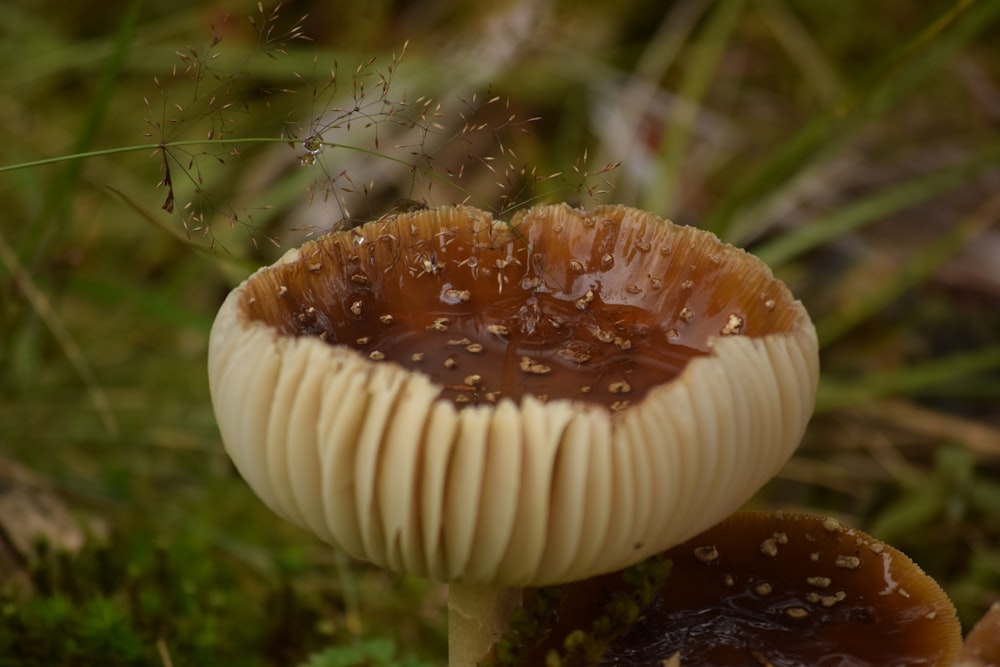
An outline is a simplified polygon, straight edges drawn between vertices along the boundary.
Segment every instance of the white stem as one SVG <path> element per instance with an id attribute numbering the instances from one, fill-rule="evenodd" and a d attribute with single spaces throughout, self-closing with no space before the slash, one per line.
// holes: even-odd
<path id="1" fill-rule="evenodd" d="M 521 605 L 521 589 L 497 588 L 454 583 L 449 586 L 448 619 L 449 667 L 474 667 L 488 652 L 505 631 L 512 612 Z"/>

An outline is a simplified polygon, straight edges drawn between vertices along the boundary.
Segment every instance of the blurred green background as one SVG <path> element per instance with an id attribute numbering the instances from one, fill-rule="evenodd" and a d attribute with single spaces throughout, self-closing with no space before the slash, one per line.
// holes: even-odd
<path id="1" fill-rule="evenodd" d="M 224 295 L 251 270 L 322 230 L 355 224 L 408 206 L 467 202 L 501 214 L 541 201 L 635 204 L 678 222 L 702 226 L 766 259 L 810 309 L 822 340 L 823 374 L 816 416 L 797 455 L 752 504 L 834 514 L 904 550 L 949 590 L 967 629 L 1000 594 L 1000 193 L 1000 3 L 991 0 L 836 2 L 788 0 L 393 2 L 289 2 L 279 7 L 238 0 L 67 3 L 11 0 L 0 6 L 0 393 L 0 567 L 6 582 L 0 603 L 0 665 L 127 664 L 333 665 L 338 664 L 441 664 L 446 650 L 443 587 L 382 573 L 346 558 L 272 516 L 236 475 L 221 448 L 208 397 L 205 362 L 208 329 Z M 22 537 L 35 514 L 50 533 L 46 544 Z"/>

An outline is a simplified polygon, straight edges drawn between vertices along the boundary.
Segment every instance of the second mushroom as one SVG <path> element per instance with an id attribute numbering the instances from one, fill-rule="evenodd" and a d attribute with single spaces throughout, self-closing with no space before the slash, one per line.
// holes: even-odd
<path id="1" fill-rule="evenodd" d="M 517 588 L 561 583 L 619 570 L 690 538 L 739 508 L 792 455 L 812 410 L 818 375 L 817 337 L 805 309 L 760 261 L 702 231 L 672 224 L 646 212 L 614 205 L 585 212 L 564 205 L 529 208 L 507 223 L 473 208 L 451 207 L 406 213 L 310 241 L 252 275 L 226 298 L 212 329 L 208 359 L 212 400 L 226 449 L 250 486 L 274 512 L 354 556 L 388 568 L 451 583 L 451 665 L 472 665 L 490 646 L 518 599 Z"/>

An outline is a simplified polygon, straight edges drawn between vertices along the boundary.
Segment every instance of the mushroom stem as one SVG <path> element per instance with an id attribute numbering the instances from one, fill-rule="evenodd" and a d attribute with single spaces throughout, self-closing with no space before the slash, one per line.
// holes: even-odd
<path id="1" fill-rule="evenodd" d="M 448 620 L 449 667 L 474 667 L 490 650 L 493 645 L 503 634 L 513 611 L 521 606 L 522 589 L 453 583 L 449 585 Z"/>

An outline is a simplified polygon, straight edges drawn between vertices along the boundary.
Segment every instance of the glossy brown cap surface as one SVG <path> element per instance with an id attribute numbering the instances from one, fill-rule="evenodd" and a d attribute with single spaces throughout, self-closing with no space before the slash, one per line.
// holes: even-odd
<path id="1" fill-rule="evenodd" d="M 961 644 L 961 631 L 953 605 L 939 585 L 900 551 L 836 520 L 823 517 L 783 513 L 742 512 L 665 553 L 673 566 L 661 591 L 630 631 L 610 647 L 600 664 L 658 667 L 677 654 L 681 665 L 703 667 L 745 665 L 852 667 L 892 667 L 955 664 Z M 608 579 L 570 585 L 559 616 L 567 627 L 588 627 L 586 605 L 601 605 L 600 598 L 609 594 Z M 575 611 L 584 618 L 565 618 Z"/>
<path id="2" fill-rule="evenodd" d="M 412 212 L 312 241 L 256 273 L 231 293 L 218 314 L 210 339 L 209 370 L 212 398 L 225 445 L 243 476 L 272 510 L 354 555 L 388 567 L 445 580 L 513 585 L 566 581 L 618 569 L 686 538 L 736 509 L 780 467 L 798 444 L 813 405 L 818 369 L 816 334 L 805 310 L 759 260 L 696 229 L 676 226 L 647 213 L 619 206 L 584 212 L 561 205 L 524 210 L 508 224 L 465 206 Z"/>

